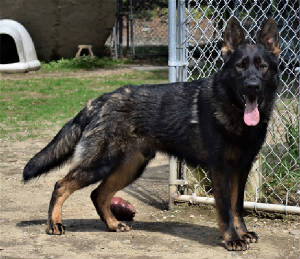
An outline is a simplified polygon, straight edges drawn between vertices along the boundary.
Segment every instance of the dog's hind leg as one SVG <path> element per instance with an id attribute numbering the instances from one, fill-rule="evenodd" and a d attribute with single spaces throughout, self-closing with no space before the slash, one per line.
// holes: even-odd
<path id="1" fill-rule="evenodd" d="M 131 183 L 140 176 L 150 159 L 146 159 L 140 151 L 135 153 L 127 154 L 121 165 L 115 170 L 106 178 L 103 181 L 91 194 L 91 198 L 96 209 L 98 214 L 105 223 L 110 231 L 115 231 L 119 232 L 129 231 L 130 227 L 125 224 L 120 222 L 115 218 L 110 209 L 110 203 L 112 198 L 116 192 L 122 189 Z"/>
<path id="2" fill-rule="evenodd" d="M 115 163 L 111 163 L 111 167 L 107 166 L 103 167 L 101 171 L 86 167 L 84 168 L 77 163 L 64 178 L 56 182 L 52 195 L 49 206 L 48 217 L 48 226 L 46 230 L 47 234 L 59 235 L 64 234 L 65 227 L 62 224 L 62 206 L 66 199 L 75 191 L 97 182 L 101 180 L 104 175 L 108 175 L 117 165 Z"/>
<path id="3" fill-rule="evenodd" d="M 88 176 L 89 172 L 83 171 L 79 168 L 75 168 L 68 173 L 65 177 L 60 180 L 56 182 L 52 195 L 49 206 L 48 215 L 48 226 L 45 232 L 51 235 L 59 235 L 64 234 L 65 228 L 62 224 L 62 206 L 66 199 L 75 191 L 91 184 L 95 182 L 91 180 Z"/>
<path id="4" fill-rule="evenodd" d="M 56 182 L 52 195 L 49 206 L 48 215 L 48 227 L 47 225 L 46 233 L 54 235 L 59 235 L 64 234 L 65 230 L 65 228 L 62 224 L 62 206 L 65 200 L 76 190 L 80 188 L 77 182 L 70 182 L 66 180 L 64 178 Z"/>

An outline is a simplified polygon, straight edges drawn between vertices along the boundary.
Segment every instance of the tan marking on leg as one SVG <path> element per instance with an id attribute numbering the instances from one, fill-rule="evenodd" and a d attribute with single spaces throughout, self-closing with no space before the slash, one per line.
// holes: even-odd
<path id="1" fill-rule="evenodd" d="M 245 234 L 243 223 L 242 224 L 241 219 L 242 215 L 239 215 L 237 208 L 238 197 L 239 193 L 239 178 L 238 173 L 233 173 L 231 176 L 230 187 L 230 191 L 231 203 L 233 215 L 233 222 L 237 233 L 240 237 L 244 234 Z"/>
<path id="2" fill-rule="evenodd" d="M 121 223 L 115 218 L 110 209 L 110 203 L 112 198 L 116 192 L 122 189 L 134 181 L 136 178 L 138 171 L 145 162 L 144 156 L 140 153 L 136 153 L 126 159 L 120 167 L 111 174 L 92 192 L 91 197 L 98 213 L 100 217 L 104 220 L 107 226 L 110 231 L 128 231 L 131 229 L 124 224 Z"/>
<path id="3" fill-rule="evenodd" d="M 46 231 L 48 234 L 52 234 L 57 235 L 64 234 L 64 228 L 62 224 L 62 208 L 63 204 L 68 197 L 75 191 L 81 188 L 80 182 L 77 181 L 79 180 L 73 179 L 69 179 L 67 174 L 67 176 L 57 182 L 58 188 L 53 190 L 52 198 L 49 206 L 48 225 Z"/>
<path id="4" fill-rule="evenodd" d="M 250 232 L 248 231 L 243 219 L 243 215 L 240 214 L 242 213 L 238 211 L 237 206 L 238 201 L 239 189 L 243 183 L 241 183 L 242 179 L 240 179 L 240 175 L 236 173 L 231 176 L 230 189 L 231 202 L 233 215 L 233 222 L 236 232 L 241 240 L 243 240 L 247 242 L 248 243 L 253 243 L 258 241 L 258 237 L 256 233 L 254 232 Z M 244 195 L 244 193 L 241 194 Z"/>

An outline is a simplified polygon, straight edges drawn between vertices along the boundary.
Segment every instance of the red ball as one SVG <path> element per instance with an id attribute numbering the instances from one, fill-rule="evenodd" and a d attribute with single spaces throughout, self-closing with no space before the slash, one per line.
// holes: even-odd
<path id="1" fill-rule="evenodd" d="M 132 221 L 134 216 L 136 212 L 134 208 L 131 204 L 120 197 L 113 197 L 111 201 L 111 203 L 110 208 L 113 214 L 116 218 L 117 220 L 124 221 Z"/>

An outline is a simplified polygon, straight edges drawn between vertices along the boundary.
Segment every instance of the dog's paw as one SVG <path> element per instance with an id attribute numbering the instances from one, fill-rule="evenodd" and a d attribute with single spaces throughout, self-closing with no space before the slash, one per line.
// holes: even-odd
<path id="1" fill-rule="evenodd" d="M 108 227 L 109 231 L 116 232 L 127 232 L 131 230 L 131 227 L 127 225 L 124 223 L 119 222 L 116 226 L 112 227 Z"/>
<path id="2" fill-rule="evenodd" d="M 257 234 L 254 232 L 248 232 L 242 235 L 242 239 L 249 243 L 257 243 L 259 238 Z"/>
<path id="3" fill-rule="evenodd" d="M 228 241 L 225 241 L 225 246 L 228 251 L 244 251 L 248 249 L 249 249 L 249 247 L 248 243 L 244 240 L 232 240 Z"/>
<path id="4" fill-rule="evenodd" d="M 55 223 L 52 223 L 48 224 L 48 226 L 46 230 L 46 233 L 50 235 L 60 235 L 65 234 L 65 226 L 61 224 L 63 223 L 59 223 L 53 224 Z"/>
<path id="5" fill-rule="evenodd" d="M 116 231 L 119 232 L 127 232 L 131 230 L 131 227 L 123 223 L 119 223 Z"/>

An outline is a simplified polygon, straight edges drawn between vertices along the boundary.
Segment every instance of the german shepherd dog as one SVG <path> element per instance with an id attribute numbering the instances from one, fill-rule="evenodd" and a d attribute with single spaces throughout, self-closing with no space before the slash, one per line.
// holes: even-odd
<path id="1" fill-rule="evenodd" d="M 230 18 L 224 33 L 224 42 L 222 52 L 225 63 L 221 70 L 211 77 L 191 82 L 180 82 L 156 85 L 125 86 L 90 101 L 74 118 L 67 122 L 49 144 L 32 158 L 24 168 L 23 177 L 25 182 L 61 165 L 71 159 L 71 169 L 65 177 L 56 182 L 49 207 L 47 233 L 57 235 L 64 234 L 65 229 L 62 223 L 62 204 L 75 191 L 102 180 L 101 184 L 91 193 L 91 199 L 99 215 L 110 231 L 129 231 L 130 227 L 116 219 L 110 209 L 110 202 L 115 193 L 130 184 L 142 174 L 146 166 L 158 151 L 174 156 L 192 166 L 200 166 L 208 170 L 212 181 L 219 226 L 228 250 L 247 250 L 250 242 L 257 242 L 258 238 L 257 234 L 247 230 L 243 217 L 243 204 L 245 183 L 253 161 L 264 141 L 279 81 L 278 71 L 279 37 L 277 24 L 270 18 L 266 21 L 257 36 L 257 44 L 248 43 L 243 29 L 235 18 Z"/>

